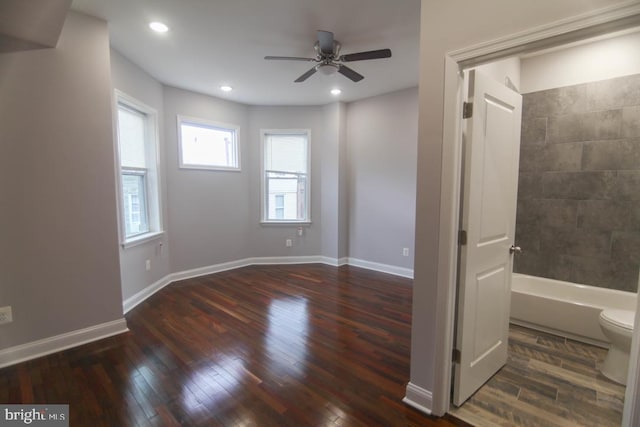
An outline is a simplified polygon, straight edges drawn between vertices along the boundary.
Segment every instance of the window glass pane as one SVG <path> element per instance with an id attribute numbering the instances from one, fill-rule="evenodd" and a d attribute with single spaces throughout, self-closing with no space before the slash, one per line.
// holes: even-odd
<path id="1" fill-rule="evenodd" d="M 284 217 L 285 195 L 281 194 L 277 194 L 276 196 L 275 194 L 275 218 L 278 219 L 284 219 Z"/>
<path id="2" fill-rule="evenodd" d="M 149 232 L 149 228 L 147 212 L 145 188 L 145 176 L 142 174 L 122 172 L 122 178 L 124 213 L 125 231 L 126 238 L 144 233 Z"/>
<path id="3" fill-rule="evenodd" d="M 184 122 L 180 124 L 182 165 L 193 165 L 215 167 L 227 167 L 238 168 L 237 156 L 236 133 L 235 129 L 227 129 L 203 124 L 189 123 Z"/>
<path id="4" fill-rule="evenodd" d="M 267 135 L 266 142 L 266 159 L 265 168 L 268 170 L 305 173 L 307 172 L 307 135 Z"/>
<path id="5" fill-rule="evenodd" d="M 276 173 L 272 172 L 267 172 L 267 187 L 268 191 L 267 198 L 268 204 L 267 220 L 306 220 L 306 175 Z"/>
<path id="6" fill-rule="evenodd" d="M 121 164 L 125 167 L 133 167 L 146 168 L 145 153 L 145 115 L 139 112 L 120 105 L 118 106 L 118 132 L 120 148 Z"/>

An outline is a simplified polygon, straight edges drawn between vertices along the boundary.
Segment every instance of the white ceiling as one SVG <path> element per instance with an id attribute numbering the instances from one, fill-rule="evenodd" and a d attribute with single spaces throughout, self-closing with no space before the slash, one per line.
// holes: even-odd
<path id="1" fill-rule="evenodd" d="M 106 20 L 109 24 L 112 47 L 160 81 L 165 84 L 248 104 L 261 105 L 322 105 L 339 99 L 347 102 L 418 85 L 420 0 L 130 0 L 73 0 L 72 9 Z M 392 58 L 349 63 L 350 67 L 366 77 L 356 84 L 340 74 L 327 76 L 317 73 L 302 83 L 294 83 L 295 79 L 312 67 L 313 63 L 290 61 L 265 61 L 264 55 L 315 57 L 313 46 L 319 29 L 333 32 L 342 46 L 341 54 L 386 48 L 392 49 Z M 149 30 L 147 24 L 152 21 L 162 21 L 170 27 L 169 33 L 157 34 Z M 220 91 L 220 85 L 230 85 L 235 89 L 227 94 Z M 328 92 L 333 88 L 341 88 L 342 94 L 337 98 Z"/>

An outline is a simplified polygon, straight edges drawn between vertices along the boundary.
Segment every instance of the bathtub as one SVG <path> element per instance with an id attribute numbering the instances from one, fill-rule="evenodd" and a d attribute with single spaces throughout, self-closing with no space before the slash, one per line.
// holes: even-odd
<path id="1" fill-rule="evenodd" d="M 614 308 L 631 310 L 635 311 L 637 294 L 629 292 L 608 289 L 537 277 L 514 273 L 512 277 L 511 308 L 511 323 L 531 328 L 608 348 L 607 340 L 601 332 L 598 319 L 602 308 Z"/>

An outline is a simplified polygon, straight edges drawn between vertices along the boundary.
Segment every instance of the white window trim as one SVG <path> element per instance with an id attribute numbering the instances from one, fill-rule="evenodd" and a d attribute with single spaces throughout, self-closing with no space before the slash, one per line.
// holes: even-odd
<path id="1" fill-rule="evenodd" d="M 143 244 L 164 237 L 164 231 L 161 177 L 160 172 L 159 129 L 157 110 L 119 90 L 115 89 L 113 103 L 114 114 L 113 119 L 113 125 L 116 142 L 115 146 L 117 191 L 118 199 L 118 219 L 120 234 L 121 247 L 125 249 Z M 122 183 L 122 172 L 132 168 L 123 168 L 121 164 L 120 145 L 118 130 L 118 104 L 123 104 L 147 115 L 147 126 L 148 138 L 153 144 L 153 156 L 148 160 L 154 167 L 153 171 L 147 166 L 146 182 L 147 202 L 149 228 L 148 232 L 131 236 L 127 238 L 124 220 L 124 205 Z M 155 187 L 153 192 L 151 186 Z"/>
<path id="2" fill-rule="evenodd" d="M 186 169 L 207 170 L 218 171 L 241 172 L 241 157 L 240 134 L 240 126 L 233 124 L 208 120 L 201 118 L 183 115 L 177 115 L 177 127 L 178 149 L 179 169 Z M 235 134 L 235 139 L 234 144 L 236 153 L 237 165 L 236 167 L 223 166 L 216 166 L 193 164 L 186 164 L 183 162 L 182 137 L 181 126 L 183 123 L 209 126 L 226 130 L 233 130 Z"/>
<path id="3" fill-rule="evenodd" d="M 152 231 L 144 234 L 140 235 L 133 236 L 125 242 L 121 243 L 122 248 L 126 249 L 137 246 L 156 240 L 160 239 L 164 237 L 165 233 L 164 231 Z"/>
<path id="4" fill-rule="evenodd" d="M 261 142 L 260 147 L 261 169 L 261 174 L 260 205 L 261 209 L 260 216 L 260 225 L 308 225 L 312 224 L 311 217 L 311 129 L 260 129 L 260 136 Z M 307 191 L 305 192 L 306 218 L 303 220 L 268 220 L 266 211 L 267 205 L 266 201 L 265 162 L 265 154 L 266 134 L 293 135 L 306 135 L 307 139 Z"/>

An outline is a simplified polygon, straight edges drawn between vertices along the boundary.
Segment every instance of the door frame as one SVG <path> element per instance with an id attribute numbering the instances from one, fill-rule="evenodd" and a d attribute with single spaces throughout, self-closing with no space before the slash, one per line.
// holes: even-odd
<path id="1" fill-rule="evenodd" d="M 593 37 L 640 26 L 640 3 L 632 2 L 606 8 L 562 20 L 491 41 L 482 43 L 447 53 L 444 59 L 445 67 L 442 168 L 440 201 L 440 226 L 438 250 L 436 331 L 434 386 L 431 397 L 431 414 L 444 415 L 450 408 L 451 375 L 453 366 L 451 356 L 453 351 L 458 257 L 458 234 L 459 228 L 462 162 L 462 106 L 464 90 L 461 71 L 470 67 L 512 56 L 519 55 L 583 40 Z M 627 392 L 625 398 L 623 426 L 632 425 L 631 420 L 640 420 L 640 360 L 638 348 L 640 344 L 640 327 L 636 327 L 633 334 L 631 363 Z M 636 319 L 640 316 L 640 299 Z"/>

